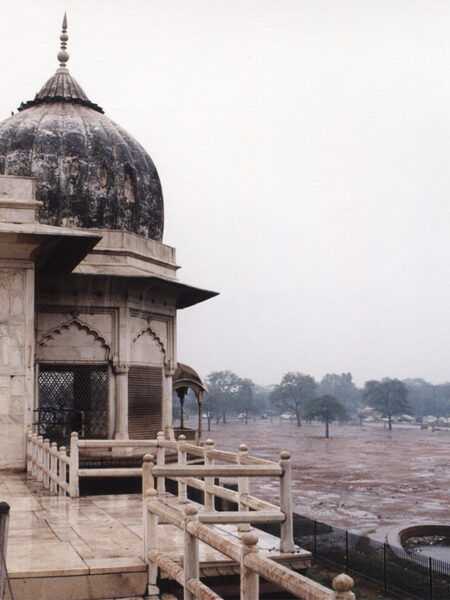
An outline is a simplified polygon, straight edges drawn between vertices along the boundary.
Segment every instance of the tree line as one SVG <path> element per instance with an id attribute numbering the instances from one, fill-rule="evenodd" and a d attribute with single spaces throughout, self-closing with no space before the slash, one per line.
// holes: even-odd
<path id="1" fill-rule="evenodd" d="M 213 371 L 206 378 L 209 391 L 204 400 L 203 411 L 207 418 L 209 430 L 212 421 L 227 423 L 227 416 L 239 414 L 245 422 L 258 416 L 271 416 L 290 412 L 300 428 L 303 420 L 319 420 L 324 422 L 327 438 L 331 422 L 362 418 L 364 407 L 371 407 L 381 416 L 387 418 L 389 429 L 391 429 L 393 417 L 406 414 L 418 417 L 429 415 L 437 417 L 450 417 L 450 383 L 434 385 L 422 379 L 407 379 L 402 381 L 389 378 L 367 381 L 362 389 L 354 384 L 351 373 L 328 373 L 318 382 L 312 376 L 298 372 L 287 372 L 278 384 L 266 386 L 257 385 L 250 378 L 242 378 L 232 371 Z M 186 403 L 186 410 L 193 413 L 196 409 L 196 402 L 192 399 Z"/>

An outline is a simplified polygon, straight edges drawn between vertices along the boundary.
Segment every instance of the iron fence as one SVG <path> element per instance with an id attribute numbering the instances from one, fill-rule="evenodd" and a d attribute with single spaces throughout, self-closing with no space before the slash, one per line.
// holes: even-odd
<path id="1" fill-rule="evenodd" d="M 380 585 L 386 590 L 400 593 L 418 600 L 450 600 L 450 563 L 417 554 L 410 554 L 400 547 L 393 547 L 365 536 L 361 536 L 347 531 L 294 513 L 294 539 L 296 544 L 311 552 L 316 560 L 363 577 Z M 260 528 L 279 537 L 279 524 L 264 524 Z"/>

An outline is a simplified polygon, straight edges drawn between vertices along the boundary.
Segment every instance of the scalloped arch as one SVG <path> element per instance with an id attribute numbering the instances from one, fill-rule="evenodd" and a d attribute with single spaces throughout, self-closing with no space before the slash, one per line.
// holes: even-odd
<path id="1" fill-rule="evenodd" d="M 50 330 L 41 337 L 37 344 L 37 352 L 36 350 L 37 359 L 39 359 L 41 354 L 40 350 L 47 345 L 50 340 L 54 339 L 56 335 L 61 335 L 64 331 L 68 331 L 71 327 L 75 327 L 80 331 L 85 331 L 88 336 L 92 336 L 95 340 L 100 342 L 105 351 L 105 360 L 110 360 L 111 351 L 110 347 L 106 342 L 106 341 L 98 331 L 87 323 L 82 321 L 76 317 L 72 317 L 72 318 L 58 325 Z"/>

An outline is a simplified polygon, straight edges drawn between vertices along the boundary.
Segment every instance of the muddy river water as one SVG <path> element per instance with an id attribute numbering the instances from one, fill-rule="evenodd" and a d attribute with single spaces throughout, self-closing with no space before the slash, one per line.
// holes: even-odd
<path id="1" fill-rule="evenodd" d="M 325 439 L 322 425 L 303 425 L 300 429 L 294 424 L 283 422 L 274 417 L 272 422 L 258 419 L 245 424 L 233 419 L 225 425 L 211 424 L 211 433 L 205 432 L 204 439 L 209 436 L 214 440 L 216 448 L 236 451 L 239 443 L 247 443 L 250 454 L 277 461 L 280 450 L 287 450 L 291 453 L 293 466 L 293 496 L 294 512 L 317 520 L 360 533 L 367 533 L 382 540 L 389 528 L 405 523 L 430 520 L 446 523 L 450 522 L 450 431 L 421 430 L 417 427 L 395 428 L 391 433 L 379 425 L 351 426 L 331 425 L 331 439 Z M 265 478 L 251 482 L 252 492 L 274 502 L 278 499 L 278 481 Z"/>

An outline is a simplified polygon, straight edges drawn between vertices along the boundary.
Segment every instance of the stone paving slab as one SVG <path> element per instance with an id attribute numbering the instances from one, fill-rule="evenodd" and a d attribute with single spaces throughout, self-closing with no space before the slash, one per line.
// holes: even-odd
<path id="1" fill-rule="evenodd" d="M 135 595 L 145 591 L 146 567 L 143 557 L 142 499 L 140 495 L 115 495 L 95 496 L 73 499 L 50 495 L 41 485 L 24 473 L 0 472 L 0 499 L 11 506 L 7 554 L 7 564 L 15 598 L 21 600 L 82 600 L 86 598 L 121 598 L 143 598 Z M 181 564 L 183 555 L 183 532 L 172 525 L 159 524 L 160 549 Z M 225 556 L 200 542 L 201 569 L 212 576 L 219 567 L 221 575 L 226 567 L 234 574 L 238 566 Z M 268 534 L 258 532 L 260 551 L 268 555 L 279 554 L 275 549 L 277 540 Z M 235 526 L 225 525 L 220 527 L 223 534 L 237 542 L 238 536 Z M 166 496 L 166 502 L 182 510 L 175 496 Z M 296 560 L 302 557 L 307 559 L 311 556 L 307 552 L 294 555 Z"/>

